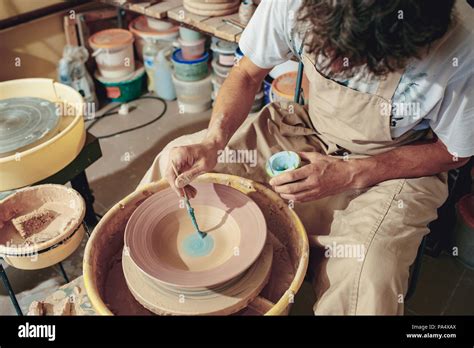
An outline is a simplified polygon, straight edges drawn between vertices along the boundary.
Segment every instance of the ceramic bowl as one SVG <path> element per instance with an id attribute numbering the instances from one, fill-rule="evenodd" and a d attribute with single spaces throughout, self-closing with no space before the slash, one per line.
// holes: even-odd
<path id="1" fill-rule="evenodd" d="M 197 288 L 212 287 L 235 278 L 249 268 L 259 256 L 266 241 L 267 229 L 264 216 L 255 202 L 243 193 L 228 186 L 218 184 L 196 183 L 197 196 L 191 200 L 199 227 L 207 236 L 202 238 L 196 233 L 183 201 L 169 188 L 153 195 L 135 210 L 127 224 L 124 238 L 125 246 L 129 251 L 131 258 L 138 268 L 151 277 L 162 283 L 181 288 Z M 211 243 L 204 252 L 190 243 L 207 243 Z"/>

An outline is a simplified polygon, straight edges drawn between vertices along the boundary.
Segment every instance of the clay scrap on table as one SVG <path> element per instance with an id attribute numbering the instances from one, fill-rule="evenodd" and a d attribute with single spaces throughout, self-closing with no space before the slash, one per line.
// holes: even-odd
<path id="1" fill-rule="evenodd" d="M 53 211 L 44 208 L 40 208 L 27 214 L 12 219 L 12 223 L 17 231 L 23 238 L 27 239 L 31 236 L 43 230 L 53 221 L 57 214 Z"/>
<path id="2" fill-rule="evenodd" d="M 30 305 L 27 315 L 32 316 L 44 316 L 48 315 L 61 316 L 70 316 L 75 314 L 75 308 L 74 303 L 71 302 L 69 298 L 66 298 L 57 303 L 49 303 L 45 301 L 33 301 Z"/>
<path id="3" fill-rule="evenodd" d="M 71 302 L 69 298 L 65 298 L 59 305 L 54 308 L 53 315 L 68 316 L 73 315 L 74 308 L 74 304 Z"/>
<path id="4" fill-rule="evenodd" d="M 30 305 L 28 312 L 28 315 L 35 316 L 41 316 L 45 315 L 45 307 L 43 302 L 41 301 L 33 301 Z"/>
<path id="5" fill-rule="evenodd" d="M 60 222 L 59 224 L 53 221 L 57 219 L 60 215 L 59 213 L 48 206 L 43 206 L 37 209 L 36 209 L 29 213 L 21 215 L 11 219 L 11 223 L 16 231 L 24 240 L 25 245 L 29 245 L 43 243 L 56 237 L 70 225 L 72 219 L 71 219 L 65 223 Z"/>

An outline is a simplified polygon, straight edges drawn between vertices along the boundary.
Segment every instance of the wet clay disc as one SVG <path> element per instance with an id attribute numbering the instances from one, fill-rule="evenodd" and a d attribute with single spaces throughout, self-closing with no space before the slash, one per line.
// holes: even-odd
<path id="1" fill-rule="evenodd" d="M 227 9 L 235 7 L 236 5 L 240 5 L 240 0 L 230 0 L 225 1 L 219 0 L 221 2 L 207 2 L 200 0 L 185 0 L 186 5 L 196 9 L 203 10 L 227 10 Z"/>
<path id="2" fill-rule="evenodd" d="M 184 0 L 187 2 L 191 1 L 191 2 L 203 4 L 219 4 L 228 3 L 236 1 L 237 0 Z M 239 2 L 241 1 L 239 0 L 238 0 Z"/>
<path id="3" fill-rule="evenodd" d="M 59 123 L 59 115 L 56 111 L 55 104 L 45 99 L 33 97 L 22 97 L 20 98 L 12 98 L 0 100 L 0 157 L 14 152 L 19 151 L 25 147 L 41 140 L 56 129 Z"/>
<path id="4" fill-rule="evenodd" d="M 196 183 L 197 196 L 191 200 L 197 222 L 201 230 L 208 234 L 202 239 L 195 231 L 183 201 L 169 188 L 158 192 L 151 196 L 136 209 L 130 218 L 125 229 L 124 243 L 134 263 L 146 274 L 160 282 L 180 288 L 198 288 L 215 286 L 234 278 L 249 268 L 259 256 L 264 246 L 267 234 L 265 218 L 256 203 L 246 195 L 229 186 L 209 183 Z"/>
<path id="5" fill-rule="evenodd" d="M 238 11 L 240 5 L 240 1 L 236 1 L 224 3 L 199 3 L 192 1 L 185 1 L 183 3 L 184 8 L 191 13 L 203 16 L 222 16 L 234 13 Z"/>
<path id="6" fill-rule="evenodd" d="M 267 283 L 270 275 L 273 258 L 273 251 L 272 244 L 268 242 L 257 260 L 247 271 L 225 283 L 215 287 L 195 289 L 182 289 L 165 285 L 154 280 L 136 268 L 131 258 L 124 251 L 122 259 L 123 272 L 128 286 L 133 296 L 142 306 L 159 315 L 230 315 L 246 307 L 262 290 Z"/>

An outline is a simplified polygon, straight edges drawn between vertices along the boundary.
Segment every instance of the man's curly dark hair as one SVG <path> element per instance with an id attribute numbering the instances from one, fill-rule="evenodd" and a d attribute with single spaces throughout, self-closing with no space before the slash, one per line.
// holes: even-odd
<path id="1" fill-rule="evenodd" d="M 328 66 L 338 62 L 345 61 L 349 62 L 351 68 L 363 65 L 367 66 L 368 70 L 376 75 L 384 75 L 392 71 L 405 68 L 408 59 L 415 57 L 419 58 L 422 48 L 428 48 L 436 40 L 440 38 L 448 31 L 453 15 L 454 0 L 303 0 L 297 17 L 300 28 L 310 28 L 305 43 L 310 52 L 322 55 L 327 58 Z"/>

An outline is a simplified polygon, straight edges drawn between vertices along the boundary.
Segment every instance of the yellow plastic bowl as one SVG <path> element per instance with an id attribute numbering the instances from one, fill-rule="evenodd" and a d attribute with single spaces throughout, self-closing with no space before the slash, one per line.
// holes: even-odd
<path id="1" fill-rule="evenodd" d="M 2 258 L 10 265 L 18 269 L 33 270 L 46 268 L 61 262 L 71 255 L 79 246 L 86 233 L 82 224 L 74 231 L 74 233 L 66 239 L 47 249 L 40 251 L 36 254 L 29 256 L 2 255 Z"/>
<path id="2" fill-rule="evenodd" d="M 278 195 L 263 185 L 240 177 L 222 174 L 203 174 L 196 181 L 217 183 L 230 186 L 248 195 L 255 200 L 265 215 L 273 216 L 272 221 L 277 221 L 281 224 L 276 223 L 267 227 L 275 234 L 282 233 L 278 237 L 283 239 L 293 264 L 294 273 L 290 285 L 277 301 L 266 311 L 265 315 L 287 315 L 294 297 L 304 280 L 308 264 L 309 248 L 306 232 L 299 218 Z M 114 255 L 123 248 L 123 238 L 125 226 L 133 211 L 151 194 L 170 187 L 164 179 L 156 182 L 142 186 L 112 207 L 104 216 L 94 230 L 86 245 L 83 267 L 84 284 L 89 298 L 96 312 L 102 315 L 114 315 L 105 302 L 103 290 L 107 275 L 107 270 Z M 280 221 L 285 221 L 287 226 L 283 227 Z"/>
<path id="3" fill-rule="evenodd" d="M 28 187 L 17 191 L 0 201 L 0 220 L 5 227 L 0 228 L 0 255 L 10 265 L 19 269 L 31 270 L 45 268 L 62 261 L 72 254 L 80 244 L 84 236 L 85 232 L 82 222 L 85 214 L 85 204 L 84 200 L 77 191 L 62 185 L 49 184 Z M 12 218 L 26 214 L 52 202 L 56 206 L 67 206 L 68 210 L 62 215 L 67 227 L 56 236 L 48 240 L 31 245 L 23 245 L 24 239 L 13 229 L 8 227 Z"/>
<path id="4" fill-rule="evenodd" d="M 59 105 L 67 112 L 67 116 L 61 116 L 57 134 L 36 146 L 6 157 L 0 157 L 0 192 L 28 186 L 44 179 L 56 173 L 68 165 L 78 155 L 85 143 L 85 131 L 83 115 L 84 103 L 82 96 L 72 88 L 49 79 L 39 78 L 23 79 L 0 82 L 0 100 L 19 97 L 36 97 L 46 99 Z"/>

